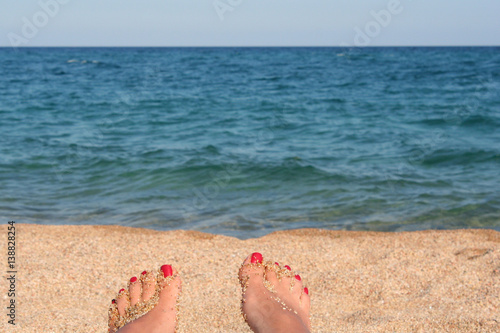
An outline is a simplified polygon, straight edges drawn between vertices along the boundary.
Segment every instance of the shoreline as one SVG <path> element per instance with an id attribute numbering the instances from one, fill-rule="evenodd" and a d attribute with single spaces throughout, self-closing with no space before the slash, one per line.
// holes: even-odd
<path id="1" fill-rule="evenodd" d="M 242 240 L 232 237 L 185 230 L 161 231 L 131 227 L 91 225 L 44 225 L 16 223 L 16 246 L 18 267 L 16 332 L 103 332 L 107 331 L 107 310 L 109 303 L 119 289 L 125 286 L 128 279 L 145 269 L 156 268 L 163 264 L 172 264 L 178 269 L 183 279 L 179 332 L 250 332 L 239 313 L 240 295 L 237 272 L 242 261 L 251 252 L 260 251 L 266 260 L 273 260 L 289 265 L 302 276 L 311 293 L 313 332 L 430 332 L 499 332 L 500 325 L 500 232 L 487 229 L 399 232 L 334 231 L 321 229 L 299 229 L 274 232 L 262 237 Z M 4 315 L 0 330 L 12 329 Z M 5 249 L 7 237 L 3 237 L 0 243 Z"/>

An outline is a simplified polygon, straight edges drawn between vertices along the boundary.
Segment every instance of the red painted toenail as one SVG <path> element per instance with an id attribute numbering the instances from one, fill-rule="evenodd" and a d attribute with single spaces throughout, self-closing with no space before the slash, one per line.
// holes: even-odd
<path id="1" fill-rule="evenodd" d="M 164 275 L 164 277 L 171 276 L 173 275 L 172 266 L 170 265 L 164 265 L 160 267 L 162 268 L 161 269 Z"/>
<path id="2" fill-rule="evenodd" d="M 304 289 L 304 293 L 307 294 L 309 294 L 308 288 L 306 286 Z"/>
<path id="3" fill-rule="evenodd" d="M 300 275 L 295 275 L 295 278 L 299 281 L 301 281 L 301 279 Z"/>
<path id="4" fill-rule="evenodd" d="M 116 300 L 114 298 L 112 301 L 112 304 L 115 304 L 116 302 Z"/>
<path id="5" fill-rule="evenodd" d="M 284 266 L 287 270 L 291 271 L 291 270 L 290 266 L 286 265 Z"/>
<path id="6" fill-rule="evenodd" d="M 253 253 L 251 257 L 251 263 L 262 263 L 263 259 L 263 258 L 262 254 L 255 252 L 257 253 Z"/>
<path id="7" fill-rule="evenodd" d="M 144 271 L 140 274 L 145 275 L 147 274 L 147 271 Z"/>
<path id="8" fill-rule="evenodd" d="M 275 265 L 280 266 L 278 262 L 275 262 Z"/>
<path id="9" fill-rule="evenodd" d="M 119 293 L 123 292 L 124 291 L 126 290 L 124 289 L 120 289 Z"/>
<path id="10" fill-rule="evenodd" d="M 131 284 L 132 283 L 137 281 L 137 277 L 132 277 L 130 280 Z"/>

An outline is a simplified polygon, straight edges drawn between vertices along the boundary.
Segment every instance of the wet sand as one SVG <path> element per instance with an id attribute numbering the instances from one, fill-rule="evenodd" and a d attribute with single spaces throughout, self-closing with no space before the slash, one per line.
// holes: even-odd
<path id="1" fill-rule="evenodd" d="M 190 231 L 171 231 L 165 232 L 114 226 L 51 226 L 16 224 L 17 238 L 17 324 L 15 328 L 7 324 L 7 317 L 3 313 L 0 328 L 1 332 L 107 332 L 107 307 L 115 294 L 129 279 L 147 268 L 156 268 L 163 264 L 173 264 L 183 277 L 183 292 L 181 300 L 180 332 L 250 332 L 239 313 L 240 291 L 236 273 L 243 259 L 251 252 L 260 251 L 265 258 L 288 264 L 301 275 L 312 296 L 312 319 L 314 332 L 500 332 L 500 232 L 487 230 L 429 231 L 402 233 L 352 232 L 305 229 L 273 233 L 262 238 L 245 240 Z M 7 305 L 5 277 L 2 283 L 2 308 Z M 6 248 L 6 236 L 0 239 L 1 248 Z"/>

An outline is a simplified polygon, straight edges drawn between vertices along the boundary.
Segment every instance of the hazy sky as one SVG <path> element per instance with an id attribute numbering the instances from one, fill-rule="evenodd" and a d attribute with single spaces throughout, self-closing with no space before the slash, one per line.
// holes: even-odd
<path id="1" fill-rule="evenodd" d="M 500 45 L 500 0 L 265 0 L 45 0 L 0 0 L 0 46 L 300 46 L 455 45 Z"/>

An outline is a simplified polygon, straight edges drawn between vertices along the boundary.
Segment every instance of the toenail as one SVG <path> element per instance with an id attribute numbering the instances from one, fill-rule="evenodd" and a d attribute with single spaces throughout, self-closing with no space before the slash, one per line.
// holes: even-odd
<path id="1" fill-rule="evenodd" d="M 275 265 L 280 266 L 278 262 L 275 262 Z"/>
<path id="2" fill-rule="evenodd" d="M 308 288 L 306 287 L 303 289 L 305 294 L 309 294 Z"/>
<path id="3" fill-rule="evenodd" d="M 251 263 L 262 263 L 263 259 L 263 258 L 262 254 L 261 254 L 257 252 L 256 252 L 252 254 L 251 259 Z"/>
<path id="4" fill-rule="evenodd" d="M 173 275 L 172 266 L 170 265 L 164 265 L 160 267 L 162 268 L 161 269 L 164 275 L 164 277 L 171 276 Z"/>
<path id="5" fill-rule="evenodd" d="M 132 277 L 130 280 L 131 283 L 133 283 L 137 281 L 137 277 Z"/>
<path id="6" fill-rule="evenodd" d="M 115 304 L 116 302 L 116 300 L 114 298 L 112 301 L 112 304 Z"/>
<path id="7" fill-rule="evenodd" d="M 142 275 L 146 275 L 147 273 L 147 271 L 144 271 L 140 274 Z"/>
<path id="8" fill-rule="evenodd" d="M 284 266 L 287 270 L 291 271 L 291 270 L 290 266 L 286 265 Z"/>
<path id="9" fill-rule="evenodd" d="M 301 279 L 300 275 L 295 275 L 295 278 L 299 281 L 301 281 Z"/>

